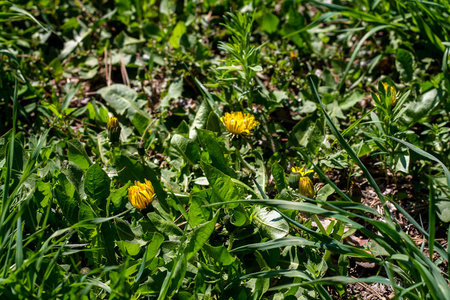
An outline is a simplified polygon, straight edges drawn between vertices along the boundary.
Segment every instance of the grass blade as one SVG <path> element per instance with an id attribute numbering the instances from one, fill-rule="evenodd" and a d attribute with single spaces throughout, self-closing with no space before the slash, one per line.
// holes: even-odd
<path id="1" fill-rule="evenodd" d="M 424 157 L 439 164 L 443 169 L 446 176 L 447 182 L 448 187 L 450 188 L 450 172 L 444 164 L 438 159 L 434 156 L 419 148 L 407 142 L 391 136 L 386 136 L 389 138 L 402 144 L 406 146 L 411 150 Z"/>

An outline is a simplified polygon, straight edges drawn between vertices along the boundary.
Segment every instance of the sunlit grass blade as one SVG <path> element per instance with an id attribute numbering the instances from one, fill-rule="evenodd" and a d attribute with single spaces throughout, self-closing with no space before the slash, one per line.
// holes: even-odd
<path id="1" fill-rule="evenodd" d="M 380 200 L 385 209 L 385 213 L 390 215 L 390 211 L 386 206 L 385 200 L 383 195 L 377 184 L 367 169 L 358 157 L 351 147 L 345 140 L 339 132 L 330 117 L 326 111 L 324 106 L 317 91 L 317 89 L 313 80 L 309 78 L 313 90 L 325 116 L 328 125 L 333 134 L 337 139 L 341 145 L 346 151 L 356 164 L 360 167 L 363 172 L 365 177 L 368 179 L 369 183 L 374 189 Z M 391 218 L 388 218 L 388 221 L 392 221 Z"/>
<path id="2" fill-rule="evenodd" d="M 342 89 L 345 84 L 346 79 L 353 64 L 358 54 L 360 53 L 360 49 L 367 39 L 377 32 L 385 29 L 391 27 L 391 25 L 382 25 L 373 28 L 364 35 L 355 48 L 345 69 L 340 83 L 338 87 L 338 91 L 342 91 Z"/>
<path id="3" fill-rule="evenodd" d="M 406 146 L 411 150 L 424 157 L 439 164 L 443 169 L 444 172 L 446 176 L 447 182 L 448 187 L 450 188 L 450 172 L 447 168 L 444 163 L 443 163 L 438 159 L 434 156 L 421 149 L 414 145 L 407 142 L 391 136 L 387 136 L 387 137 L 400 143 Z"/>
<path id="4" fill-rule="evenodd" d="M 304 238 L 300 237 L 290 236 L 274 240 L 266 241 L 262 243 L 258 243 L 241 246 L 231 250 L 230 252 L 235 252 L 247 250 L 265 250 L 289 246 L 307 246 L 331 251 L 335 253 L 344 254 L 349 256 L 363 258 L 369 261 L 380 263 L 381 261 L 375 257 L 367 251 L 359 248 L 341 243 L 335 242 L 330 243 L 316 242 L 310 241 Z"/>
<path id="5" fill-rule="evenodd" d="M 392 203 L 400 213 L 406 217 L 410 223 L 414 225 L 427 239 L 429 239 L 429 235 L 427 231 L 415 221 L 413 217 L 404 210 L 400 205 L 395 202 L 392 202 Z M 435 243 L 434 245 L 436 248 L 436 250 L 447 262 L 449 258 L 449 254 L 439 243 Z"/>
<path id="6" fill-rule="evenodd" d="M 312 277 L 308 273 L 298 270 L 273 270 L 269 271 L 263 271 L 249 274 L 245 275 L 239 279 L 244 280 L 251 278 L 270 278 L 278 276 L 282 276 L 294 278 L 301 278 L 307 281 L 305 282 L 310 282 L 314 281 Z M 322 299 L 333 300 L 329 294 L 326 290 L 322 285 L 314 285 L 321 298 Z M 268 290 L 278 289 L 274 287 Z"/>
<path id="7" fill-rule="evenodd" d="M 435 237 L 435 232 L 436 216 L 437 218 L 436 211 L 436 206 L 434 192 L 433 180 L 430 177 L 430 182 L 429 187 L 430 185 L 429 198 L 429 216 L 428 214 L 429 220 L 429 235 L 428 239 L 429 255 L 430 259 L 433 260 L 434 251 Z"/>

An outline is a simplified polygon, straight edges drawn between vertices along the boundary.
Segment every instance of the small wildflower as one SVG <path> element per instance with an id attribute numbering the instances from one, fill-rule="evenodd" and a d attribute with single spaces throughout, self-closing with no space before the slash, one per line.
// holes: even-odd
<path id="1" fill-rule="evenodd" d="M 387 97 L 388 97 L 388 93 L 390 90 L 390 94 L 391 98 L 389 99 L 390 101 L 390 106 L 395 106 L 397 98 L 397 93 L 395 87 L 389 85 L 388 83 L 384 82 L 382 84 L 384 88 L 384 96 Z M 381 102 L 380 96 L 378 95 L 376 95 L 379 101 Z M 387 99 L 386 97 L 385 99 Z"/>
<path id="2" fill-rule="evenodd" d="M 304 170 L 304 168 L 296 167 L 294 167 L 290 170 L 292 171 L 291 175 L 293 180 L 291 181 L 295 181 L 298 185 L 300 195 L 310 198 L 314 198 L 315 194 L 314 186 L 312 180 L 306 175 L 313 172 L 313 170 Z"/>
<path id="3" fill-rule="evenodd" d="M 109 139 L 112 145 L 117 145 L 120 141 L 120 136 L 121 128 L 119 124 L 118 119 L 114 117 L 110 117 L 107 124 L 108 134 Z"/>
<path id="4" fill-rule="evenodd" d="M 299 55 L 295 51 L 291 51 L 290 54 L 291 59 L 297 59 Z"/>
<path id="5" fill-rule="evenodd" d="M 302 171 L 304 170 L 304 168 L 296 167 L 292 167 L 291 170 L 292 173 L 297 173 L 301 175 L 303 177 L 307 175 L 308 174 L 313 172 L 313 170 Z"/>
<path id="6" fill-rule="evenodd" d="M 233 134 L 240 135 L 247 135 L 257 126 L 261 124 L 255 120 L 254 116 L 246 112 L 245 113 L 241 112 L 233 112 L 231 113 L 225 113 L 220 119 L 225 125 L 228 131 Z"/>
<path id="7" fill-rule="evenodd" d="M 145 183 L 140 183 L 142 182 L 135 181 L 135 185 L 129 187 L 128 191 L 128 195 L 129 201 L 134 207 L 142 210 L 148 206 L 152 202 L 155 195 L 153 185 L 149 180 L 145 179 Z"/>

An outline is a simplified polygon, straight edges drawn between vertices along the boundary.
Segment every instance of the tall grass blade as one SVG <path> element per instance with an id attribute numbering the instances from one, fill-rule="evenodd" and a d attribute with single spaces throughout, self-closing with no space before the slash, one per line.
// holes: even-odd
<path id="1" fill-rule="evenodd" d="M 319 103 L 325 116 L 327 123 L 331 130 L 333 134 L 337 139 L 341 145 L 346 151 L 356 164 L 360 167 L 363 172 L 365 177 L 368 179 L 369 183 L 374 189 L 380 200 L 382 204 L 385 209 L 386 214 L 390 215 L 390 211 L 386 206 L 386 202 L 377 184 L 367 169 L 358 157 L 351 147 L 345 140 L 339 132 L 335 126 L 329 115 L 328 115 L 318 93 L 314 82 L 311 77 L 309 79 L 314 92 Z M 392 218 L 387 219 L 391 222 Z"/>
<path id="2" fill-rule="evenodd" d="M 419 148 L 418 147 L 407 142 L 391 136 L 386 136 L 389 138 L 402 144 L 406 146 L 411 150 L 424 157 L 439 164 L 443 169 L 446 176 L 447 182 L 448 187 L 450 188 L 450 172 L 444 164 L 438 159 L 434 156 Z"/>

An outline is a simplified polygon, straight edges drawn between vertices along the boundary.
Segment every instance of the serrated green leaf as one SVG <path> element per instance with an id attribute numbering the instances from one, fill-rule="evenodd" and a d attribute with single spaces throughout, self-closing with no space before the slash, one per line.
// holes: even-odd
<path id="1" fill-rule="evenodd" d="M 261 232 L 266 236 L 272 239 L 278 239 L 286 236 L 289 232 L 289 226 L 287 222 L 279 213 L 275 211 L 271 211 L 264 207 L 259 207 L 253 215 L 252 220 L 256 227 L 258 227 Z"/>
<path id="2" fill-rule="evenodd" d="M 145 101 L 138 100 L 138 95 L 136 91 L 125 85 L 121 84 L 116 84 L 103 88 L 97 91 L 108 104 L 111 105 L 118 114 L 122 115 L 126 114 L 126 115 L 131 121 L 136 113 L 147 119 L 151 119 L 148 114 L 142 110 Z"/>
<path id="3" fill-rule="evenodd" d="M 89 157 L 86 152 L 85 147 L 80 141 L 76 139 L 71 139 L 73 140 L 68 141 L 68 155 L 69 161 L 72 161 L 84 170 L 87 170 L 92 163 Z"/>
<path id="4" fill-rule="evenodd" d="M 114 224 L 119 238 L 122 240 L 127 241 L 131 241 L 135 239 L 135 236 L 131 228 L 129 223 L 127 221 L 120 218 L 115 218 L 114 220 Z"/>
<path id="5" fill-rule="evenodd" d="M 85 183 L 84 185 L 85 189 L 85 193 L 94 200 L 100 205 L 103 206 L 104 202 L 110 194 L 110 185 L 111 181 L 106 173 L 98 164 L 94 164 L 87 170 L 85 178 Z"/>
<path id="6" fill-rule="evenodd" d="M 219 215 L 217 212 L 211 220 L 196 227 L 188 234 L 188 239 L 189 241 L 185 251 L 186 258 L 188 260 L 199 251 L 208 240 L 215 228 L 216 223 Z"/>
<path id="7" fill-rule="evenodd" d="M 236 178 L 236 173 L 233 169 L 229 167 L 229 162 L 225 159 L 224 152 L 225 148 L 220 146 L 220 145 L 215 139 L 213 133 L 203 130 L 198 130 L 198 137 L 202 147 L 208 151 L 209 155 L 213 165 L 218 169 L 224 173 L 231 177 Z"/>
<path id="8" fill-rule="evenodd" d="M 77 201 L 73 198 L 67 195 L 64 191 L 61 186 L 57 186 L 55 189 L 55 196 L 58 203 L 62 211 L 64 216 L 68 221 L 70 224 L 74 224 L 78 222 L 78 219 L 79 209 Z"/>
<path id="9" fill-rule="evenodd" d="M 194 141 L 179 134 L 175 134 L 172 138 L 170 142 L 170 146 L 169 151 L 170 155 L 179 156 L 177 157 L 182 157 L 191 164 L 197 164 L 200 159 L 200 149 L 198 145 Z"/>
<path id="10" fill-rule="evenodd" d="M 236 187 L 236 185 L 232 182 L 231 177 L 218 170 L 218 169 L 204 162 L 201 162 L 201 165 L 206 177 L 207 177 L 209 183 L 212 188 L 214 194 L 223 202 L 228 201 L 237 200 L 241 198 L 240 194 Z M 236 207 L 238 204 L 233 204 L 229 207 Z"/>
<path id="11" fill-rule="evenodd" d="M 189 136 L 192 140 L 196 140 L 197 136 L 197 129 L 204 129 L 207 123 L 208 119 L 210 115 L 211 109 L 207 101 L 203 101 L 200 105 L 200 106 L 190 127 L 189 132 Z"/>
<path id="12" fill-rule="evenodd" d="M 272 173 L 276 186 L 278 193 L 279 193 L 284 189 L 287 187 L 286 182 L 287 182 L 284 170 L 279 164 L 275 162 L 275 163 L 272 164 Z"/>
<path id="13" fill-rule="evenodd" d="M 400 78 L 402 82 L 411 82 L 414 71 L 414 58 L 411 52 L 408 51 L 400 48 L 401 49 L 397 49 L 396 59 L 395 63 L 396 67 L 400 74 Z"/>

